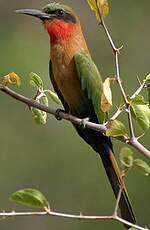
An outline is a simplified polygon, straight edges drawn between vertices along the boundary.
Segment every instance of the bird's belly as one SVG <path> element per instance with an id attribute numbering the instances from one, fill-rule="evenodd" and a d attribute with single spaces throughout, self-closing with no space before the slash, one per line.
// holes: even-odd
<path id="1" fill-rule="evenodd" d="M 55 68 L 54 66 L 54 77 L 58 87 L 65 100 L 69 106 L 71 110 L 75 111 L 80 114 L 85 113 L 86 110 L 87 112 L 88 106 L 88 99 L 85 94 L 85 93 L 81 88 L 80 82 L 78 78 L 76 70 L 74 65 L 68 66 L 62 64 L 56 67 L 58 68 Z"/>

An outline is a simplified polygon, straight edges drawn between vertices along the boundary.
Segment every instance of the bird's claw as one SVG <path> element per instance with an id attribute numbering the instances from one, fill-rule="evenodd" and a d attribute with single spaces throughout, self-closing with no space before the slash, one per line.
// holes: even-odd
<path id="1" fill-rule="evenodd" d="M 86 121 L 87 123 L 89 121 L 89 117 L 85 118 L 83 118 L 80 123 L 80 127 L 84 129 L 85 129 L 86 125 Z"/>
<path id="2" fill-rule="evenodd" d="M 62 120 L 62 117 L 60 115 L 61 112 L 65 112 L 65 111 L 61 109 L 57 109 L 55 113 L 55 118 L 58 120 Z"/>

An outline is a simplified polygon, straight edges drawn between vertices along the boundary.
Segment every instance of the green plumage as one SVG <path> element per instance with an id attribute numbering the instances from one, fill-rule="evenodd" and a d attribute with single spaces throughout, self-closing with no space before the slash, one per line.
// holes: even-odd
<path id="1" fill-rule="evenodd" d="M 99 122 L 102 123 L 103 123 L 105 116 L 105 114 L 101 111 L 100 104 L 101 100 L 101 96 L 103 89 L 102 80 L 98 70 L 95 64 L 92 60 L 91 57 L 83 52 L 80 52 L 74 56 L 76 67 L 79 79 L 81 83 L 81 88 L 86 92 L 87 92 L 88 99 L 92 101 L 93 106 L 95 113 L 97 116 Z"/>

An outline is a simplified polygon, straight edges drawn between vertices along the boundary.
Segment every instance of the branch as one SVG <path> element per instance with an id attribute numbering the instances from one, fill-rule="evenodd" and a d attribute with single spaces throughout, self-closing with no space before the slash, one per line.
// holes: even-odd
<path id="1" fill-rule="evenodd" d="M 131 97 L 131 99 L 133 99 L 140 94 L 140 93 L 146 85 L 146 80 L 143 80 L 143 81 L 140 85 L 139 87 Z"/>
<path id="2" fill-rule="evenodd" d="M 13 212 L 8 212 L 2 211 L 4 212 L 0 213 L 0 217 L 5 218 L 11 217 L 26 216 L 54 216 L 58 217 L 74 219 L 83 220 L 102 220 L 106 221 L 110 220 L 114 220 L 118 222 L 122 223 L 130 227 L 136 228 L 138 230 L 148 230 L 148 228 L 144 228 L 138 225 L 131 223 L 130 222 L 125 220 L 118 216 L 118 212 L 119 204 L 123 188 L 122 186 L 119 191 L 119 192 L 115 207 L 114 214 L 109 216 L 99 216 L 85 215 L 79 214 L 81 215 L 75 215 L 66 213 L 62 213 L 56 212 L 49 210 L 41 212 L 19 212 L 11 211 Z"/>
<path id="3" fill-rule="evenodd" d="M 103 220 L 105 221 L 112 220 L 110 221 L 114 220 L 116 221 L 124 224 L 137 229 L 138 230 L 150 230 L 147 228 L 145 228 L 131 223 L 125 220 L 118 216 L 110 215 L 112 216 L 95 216 L 81 215 L 76 215 L 64 213 L 55 212 L 51 211 L 47 212 L 48 211 L 38 212 L 17 212 L 13 211 L 11 212 L 4 212 L 0 213 L 0 217 L 3 218 L 13 217 L 30 216 L 52 216 L 66 218 L 81 220 Z"/>
<path id="4" fill-rule="evenodd" d="M 122 184 L 122 187 L 120 184 L 120 188 L 116 202 L 114 213 L 114 216 L 117 216 L 119 205 L 122 193 L 124 188 Z"/>
<path id="5" fill-rule="evenodd" d="M 130 105 L 128 101 L 127 96 L 122 84 L 120 76 L 119 61 L 119 57 L 118 57 L 120 53 L 120 51 L 122 47 L 118 48 L 117 49 L 110 34 L 107 28 L 103 19 L 103 17 L 100 17 L 101 21 L 101 24 L 104 30 L 109 41 L 113 51 L 114 51 L 115 56 L 116 70 L 116 79 L 118 83 L 124 100 L 126 108 L 127 116 L 128 114 L 128 120 L 130 135 L 132 139 L 136 139 L 135 137 L 133 125 L 131 113 Z M 99 15 L 101 15 L 100 11 L 99 10 Z"/>
<path id="6" fill-rule="evenodd" d="M 148 157 L 150 157 L 150 151 L 146 149 L 143 145 L 140 144 L 135 136 L 131 112 L 131 108 L 127 98 L 127 96 L 122 84 L 120 76 L 119 62 L 119 58 L 118 57 L 120 53 L 120 51 L 122 47 L 118 48 L 116 48 L 116 47 L 110 33 L 107 28 L 98 6 L 98 0 L 96 0 L 96 3 L 99 16 L 100 20 L 100 24 L 101 24 L 105 32 L 112 49 L 115 55 L 116 71 L 116 79 L 119 85 L 123 98 L 125 103 L 123 107 L 121 108 L 125 107 L 126 108 L 125 111 L 127 112 L 130 135 L 130 138 L 125 142 L 132 146 L 136 149 L 143 154 Z M 145 81 L 143 81 L 143 82 L 139 88 L 137 90 L 132 96 L 132 98 L 139 94 L 144 87 L 145 85 Z M 114 116 L 112 117 L 113 119 L 117 116 L 123 111 L 119 109 L 118 110 Z"/>
<path id="7" fill-rule="evenodd" d="M 12 90 L 6 86 L 0 84 L 0 91 L 1 91 L 13 98 L 25 104 L 30 108 L 31 107 L 33 107 L 46 112 L 55 116 L 57 116 L 57 114 L 58 110 L 50 107 L 45 106 L 37 102 L 36 100 L 28 98 Z M 143 146 L 143 145 L 139 143 L 137 139 L 132 139 L 125 137 L 127 136 L 122 137 L 124 136 L 116 138 L 124 143 L 128 144 L 133 147 L 141 153 L 147 157 L 150 158 L 150 151 Z M 87 128 L 92 129 L 105 134 L 107 129 L 107 127 L 103 124 L 98 124 L 94 123 L 84 120 L 84 128 Z M 59 117 L 62 119 L 69 121 L 80 126 L 82 123 L 83 125 L 83 119 L 81 119 L 71 115 L 61 111 L 59 113 Z"/>
<path id="8" fill-rule="evenodd" d="M 10 212 L 4 212 L 0 213 L 0 217 L 3 218 L 25 216 L 52 216 L 65 218 L 81 220 L 103 220 L 105 221 L 114 220 L 116 221 L 124 224 L 137 229 L 138 230 L 150 230 L 147 228 L 145 228 L 131 223 L 125 220 L 120 217 L 112 215 L 113 216 L 95 216 L 77 215 L 69 214 L 65 213 L 53 212 L 54 211 L 46 212 L 17 212 L 14 211 Z"/>

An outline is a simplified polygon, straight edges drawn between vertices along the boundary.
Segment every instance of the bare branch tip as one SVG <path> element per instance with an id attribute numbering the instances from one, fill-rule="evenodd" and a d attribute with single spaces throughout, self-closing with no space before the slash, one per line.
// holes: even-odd
<path id="1" fill-rule="evenodd" d="M 123 49 L 123 45 L 122 45 L 118 48 L 116 48 L 116 52 L 119 54 L 121 53 L 119 52 Z"/>

